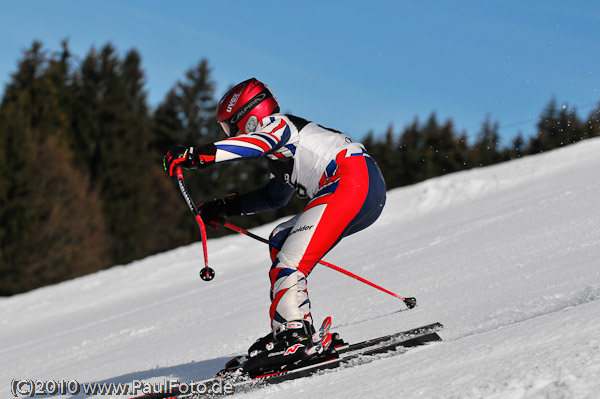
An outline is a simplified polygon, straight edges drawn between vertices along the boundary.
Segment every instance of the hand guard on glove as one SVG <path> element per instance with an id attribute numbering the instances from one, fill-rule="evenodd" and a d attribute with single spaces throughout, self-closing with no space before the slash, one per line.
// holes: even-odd
<path id="1" fill-rule="evenodd" d="M 205 224 L 216 230 L 218 229 L 218 224 L 224 224 L 226 220 L 226 217 L 236 215 L 242 215 L 242 209 L 241 200 L 238 194 L 234 194 L 224 197 L 203 203 L 198 206 L 198 211 Z"/>
<path id="2" fill-rule="evenodd" d="M 209 144 L 198 148 L 192 147 L 187 147 L 178 145 L 171 148 L 166 154 L 163 159 L 163 167 L 170 177 L 174 177 L 177 166 L 186 169 L 198 169 L 204 168 L 214 163 L 215 161 L 216 146 L 213 144 Z"/>

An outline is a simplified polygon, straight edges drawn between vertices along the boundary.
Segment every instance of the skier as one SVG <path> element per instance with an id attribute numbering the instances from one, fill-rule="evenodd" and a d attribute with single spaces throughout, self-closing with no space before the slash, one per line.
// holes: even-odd
<path id="1" fill-rule="evenodd" d="M 217 119 L 228 138 L 198 147 L 175 146 L 165 155 L 164 166 L 169 176 L 174 176 L 178 167 L 186 169 L 201 169 L 217 163 L 262 158 L 266 158 L 272 177 L 265 186 L 241 195 L 235 194 L 203 203 L 197 208 L 205 223 L 214 227 L 219 223 L 224 223 L 227 216 L 252 214 L 276 209 L 286 205 L 294 192 L 300 197 L 309 199 L 307 206 L 300 214 L 277 226 L 269 236 L 270 257 L 272 262 L 269 272 L 271 287 L 271 303 L 269 311 L 272 331 L 254 343 L 248 351 L 249 362 L 255 364 L 246 368 L 258 367 L 265 368 L 306 359 L 323 350 L 317 345 L 328 345 L 313 338 L 315 334 L 307 288 L 307 278 L 314 267 L 342 238 L 368 227 L 379 217 L 385 203 L 385 183 L 378 167 L 362 145 L 340 132 L 293 115 L 280 113 L 278 102 L 266 85 L 252 77 L 235 86 L 224 95 L 217 106 Z"/>

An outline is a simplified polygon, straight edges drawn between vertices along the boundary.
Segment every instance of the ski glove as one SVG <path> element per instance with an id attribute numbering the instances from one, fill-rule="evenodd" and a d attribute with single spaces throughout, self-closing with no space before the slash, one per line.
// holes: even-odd
<path id="1" fill-rule="evenodd" d="M 216 146 L 213 144 L 208 144 L 198 148 L 182 146 L 178 145 L 171 148 L 166 154 L 163 159 L 163 165 L 165 170 L 170 177 L 174 177 L 177 166 L 186 169 L 195 169 L 204 168 L 214 163 L 215 161 Z"/>
<path id="2" fill-rule="evenodd" d="M 242 203 L 239 195 L 235 194 L 231 194 L 223 198 L 216 199 L 203 203 L 198 206 L 198 212 L 205 223 L 210 227 L 216 230 L 218 229 L 218 224 L 224 224 L 226 217 L 236 215 L 242 215 Z"/>

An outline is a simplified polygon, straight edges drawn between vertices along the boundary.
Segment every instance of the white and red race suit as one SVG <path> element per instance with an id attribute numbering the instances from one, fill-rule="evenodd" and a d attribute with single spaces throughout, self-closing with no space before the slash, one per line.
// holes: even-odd
<path id="1" fill-rule="evenodd" d="M 290 220 L 277 226 L 270 235 L 270 251 L 272 263 L 269 273 L 271 285 L 271 302 L 270 311 L 271 327 L 275 329 L 287 321 L 306 319 L 312 321 L 308 296 L 306 278 L 317 263 L 344 237 L 361 230 L 372 224 L 379 216 L 385 203 L 385 182 L 378 167 L 362 145 L 342 133 L 289 114 L 275 114 L 265 118 L 260 122 L 256 132 L 240 135 L 216 142 L 215 163 L 266 157 L 273 176 L 267 185 L 252 192 L 241 195 L 242 211 L 247 214 L 275 209 L 287 204 L 294 191 L 301 197 L 311 199 L 304 210 Z"/>

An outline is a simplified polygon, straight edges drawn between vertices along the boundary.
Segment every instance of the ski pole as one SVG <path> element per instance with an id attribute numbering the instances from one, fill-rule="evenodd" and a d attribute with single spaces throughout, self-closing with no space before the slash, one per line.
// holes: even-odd
<path id="1" fill-rule="evenodd" d="M 416 306 L 416 298 L 412 297 L 405 298 L 390 291 L 357 275 L 342 268 L 322 260 L 318 262 L 318 263 L 339 272 L 386 293 L 403 301 L 410 310 Z M 240 227 L 227 222 L 224 222 L 223 226 L 237 232 L 248 236 L 263 243 L 269 243 L 269 240 L 252 233 Z"/>
<path id="2" fill-rule="evenodd" d="M 179 166 L 176 170 L 176 175 L 179 188 L 188 206 L 194 215 L 195 219 L 200 230 L 204 256 L 204 261 L 205 267 L 200 270 L 199 275 L 205 281 L 210 281 L 214 278 L 215 274 L 214 270 L 208 266 L 208 262 L 206 232 L 205 224 L 204 223 L 186 188 L 183 177 L 182 169 Z"/>

